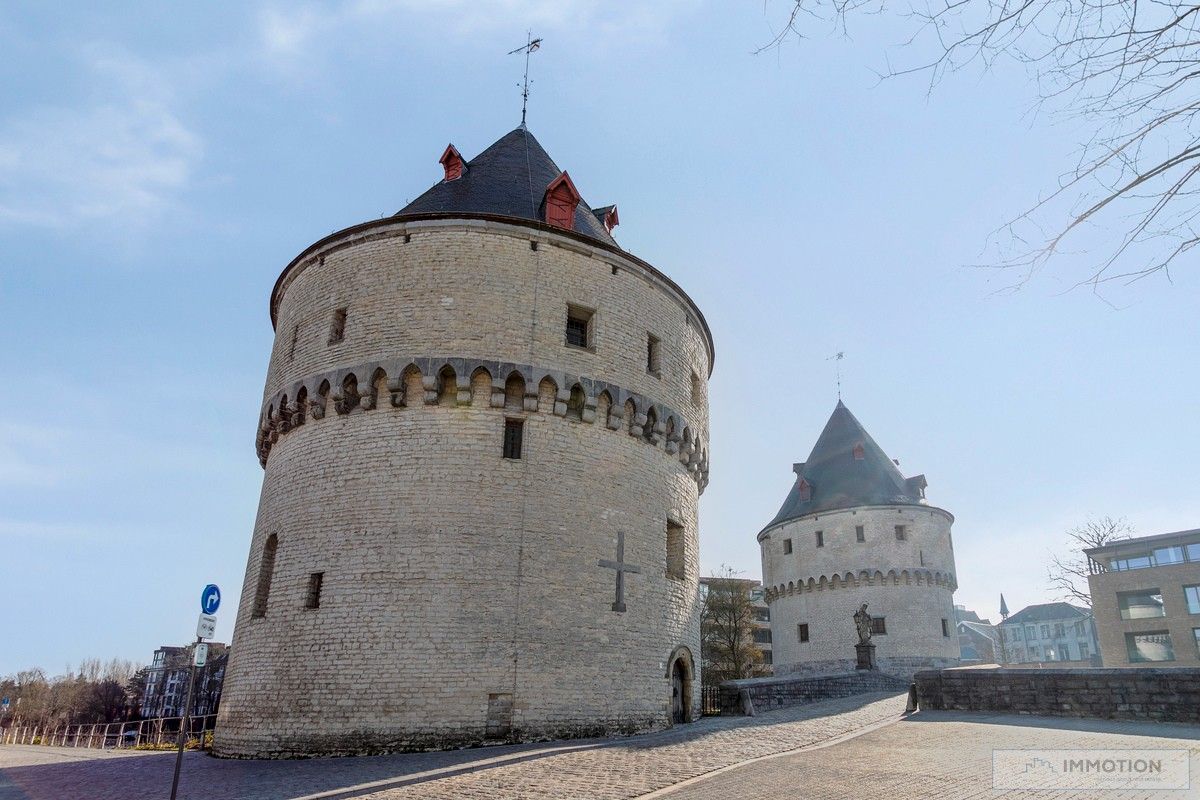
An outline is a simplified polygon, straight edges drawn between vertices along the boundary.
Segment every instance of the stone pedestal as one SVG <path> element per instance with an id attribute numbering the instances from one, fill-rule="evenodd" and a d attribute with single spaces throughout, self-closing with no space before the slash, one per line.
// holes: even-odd
<path id="1" fill-rule="evenodd" d="M 875 656 L 875 645 L 868 643 L 860 643 L 855 645 L 857 659 L 856 670 L 877 670 Z"/>

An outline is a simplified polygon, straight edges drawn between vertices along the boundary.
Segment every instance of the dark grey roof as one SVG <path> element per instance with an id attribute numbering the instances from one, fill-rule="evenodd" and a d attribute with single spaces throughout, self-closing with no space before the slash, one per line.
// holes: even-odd
<path id="1" fill-rule="evenodd" d="M 1089 614 L 1086 610 L 1064 602 L 1054 602 L 1054 603 L 1030 605 L 1010 617 L 1005 624 L 1032 623 L 1069 619 L 1086 618 Z"/>
<path id="2" fill-rule="evenodd" d="M 418 214 L 483 214 L 504 216 L 544 222 L 544 191 L 562 172 L 532 134 L 522 126 L 502 137 L 466 164 L 462 177 L 452 181 L 442 180 L 399 211 L 397 217 Z M 576 208 L 574 227 L 576 232 L 611 245 L 616 243 L 584 200 Z"/>
<path id="3" fill-rule="evenodd" d="M 922 505 L 923 499 L 916 485 L 921 477 L 906 479 L 843 403 L 839 401 L 805 463 L 795 465 L 797 479 L 779 512 L 766 529 L 788 520 L 819 512 L 871 505 Z M 801 481 L 809 484 L 810 498 L 802 501 Z M 854 448 L 861 443 L 864 457 L 860 460 L 854 458 Z"/>

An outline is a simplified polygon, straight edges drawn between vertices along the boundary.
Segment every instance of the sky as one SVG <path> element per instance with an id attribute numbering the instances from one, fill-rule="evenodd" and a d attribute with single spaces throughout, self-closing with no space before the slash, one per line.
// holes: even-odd
<path id="1" fill-rule="evenodd" d="M 706 575 L 726 564 L 752 578 L 761 575 L 756 535 L 777 511 L 837 399 L 833 354 L 841 352 L 843 400 L 906 474 L 926 474 L 928 501 L 956 515 L 957 602 L 995 619 L 1001 591 L 1012 609 L 1053 599 L 1045 581 L 1048 553 L 1065 548 L 1065 530 L 1102 514 L 1126 518 L 1141 535 L 1200 526 L 1194 455 L 1200 446 L 1200 284 L 1193 258 L 1171 274 L 1094 292 L 1073 288 L 1090 258 L 1086 239 L 1012 292 L 1013 274 L 976 268 L 993 231 L 1053 187 L 1096 123 L 1035 110 L 1031 75 L 1012 63 L 954 73 L 933 88 L 923 77 L 878 78 L 904 54 L 905 21 L 886 14 L 853 20 L 847 33 L 814 21 L 804 37 L 758 54 L 786 18 L 787 2 L 532 0 L 358 0 L 342 3 L 136 4 L 4 3 L 0 13 L 0 311 L 8 341 L 0 359 L 11 392 L 0 429 L 0 675 L 36 665 L 58 674 L 88 657 L 149 660 L 155 648 L 191 638 L 201 587 L 215 581 L 225 592 L 216 637 L 229 642 L 262 478 L 253 443 L 272 338 L 267 297 L 281 269 L 306 246 L 335 230 L 394 212 L 441 178 L 437 159 L 450 141 L 469 159 L 519 123 L 522 58 L 508 55 L 531 30 L 545 42 L 533 56 L 529 127 L 592 205 L 619 204 L 618 242 L 678 281 L 704 311 L 715 338 L 710 485 L 701 500 L 701 565 Z"/>

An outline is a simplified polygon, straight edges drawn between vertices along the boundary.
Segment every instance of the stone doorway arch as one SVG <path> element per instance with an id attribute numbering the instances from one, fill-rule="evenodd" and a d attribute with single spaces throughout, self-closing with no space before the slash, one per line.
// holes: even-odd
<path id="1" fill-rule="evenodd" d="M 695 676 L 694 662 L 689 648 L 681 645 L 673 650 L 668 661 L 667 676 L 670 688 L 670 721 L 672 725 L 694 721 L 692 700 Z"/>

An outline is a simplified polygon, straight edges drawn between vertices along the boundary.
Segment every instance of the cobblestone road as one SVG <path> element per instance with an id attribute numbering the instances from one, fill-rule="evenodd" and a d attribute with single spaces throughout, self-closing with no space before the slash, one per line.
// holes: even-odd
<path id="1" fill-rule="evenodd" d="M 925 712 L 901 721 L 904 696 L 864 695 L 744 718 L 707 719 L 665 732 L 617 740 L 598 740 L 500 747 L 439 753 L 297 761 L 225 761 L 190 752 L 186 757 L 180 798 L 196 800 L 332 800 L 337 797 L 370 800 L 442 800 L 447 798 L 612 800 L 647 796 L 683 800 L 803 796 L 818 799 L 863 795 L 890 800 L 1025 796 L 991 791 L 991 749 L 996 748 L 1057 748 L 1186 747 L 1192 750 L 1193 774 L 1200 785 L 1200 726 L 1144 725 L 1015 717 L 984 717 Z M 54 748 L 0 746 L 0 800 L 161 800 L 169 786 L 174 754 L 115 754 Z M 1042 793 L 1031 796 L 1051 798 L 1103 797 L 1097 794 Z M 1157 793 L 1149 797 L 1200 797 L 1194 793 Z"/>
<path id="2" fill-rule="evenodd" d="M 754 800 L 790 796 L 802 787 L 804 800 L 841 799 L 860 792 L 848 792 L 846 787 L 855 787 L 867 796 L 892 800 L 970 800 L 978 798 L 1073 800 L 1200 798 L 1200 726 L 1037 718 L 1018 716 L 924 712 L 831 746 L 785 755 L 734 768 L 664 794 L 664 800 Z M 1191 791 L 1072 791 L 992 791 L 992 749 L 1190 749 L 1192 785 Z"/>
<path id="3" fill-rule="evenodd" d="M 194 800 L 294 800 L 319 797 L 408 798 L 629 798 L 723 766 L 808 744 L 899 716 L 905 698 L 874 694 L 847 698 L 745 718 L 711 718 L 655 734 L 612 740 L 590 740 L 538 745 L 507 746 L 437 753 L 295 761 L 228 761 L 193 752 L 186 755 L 179 797 Z M 98 751 L 0 746 L 0 800 L 162 800 L 171 781 L 172 754 L 98 756 Z"/>

